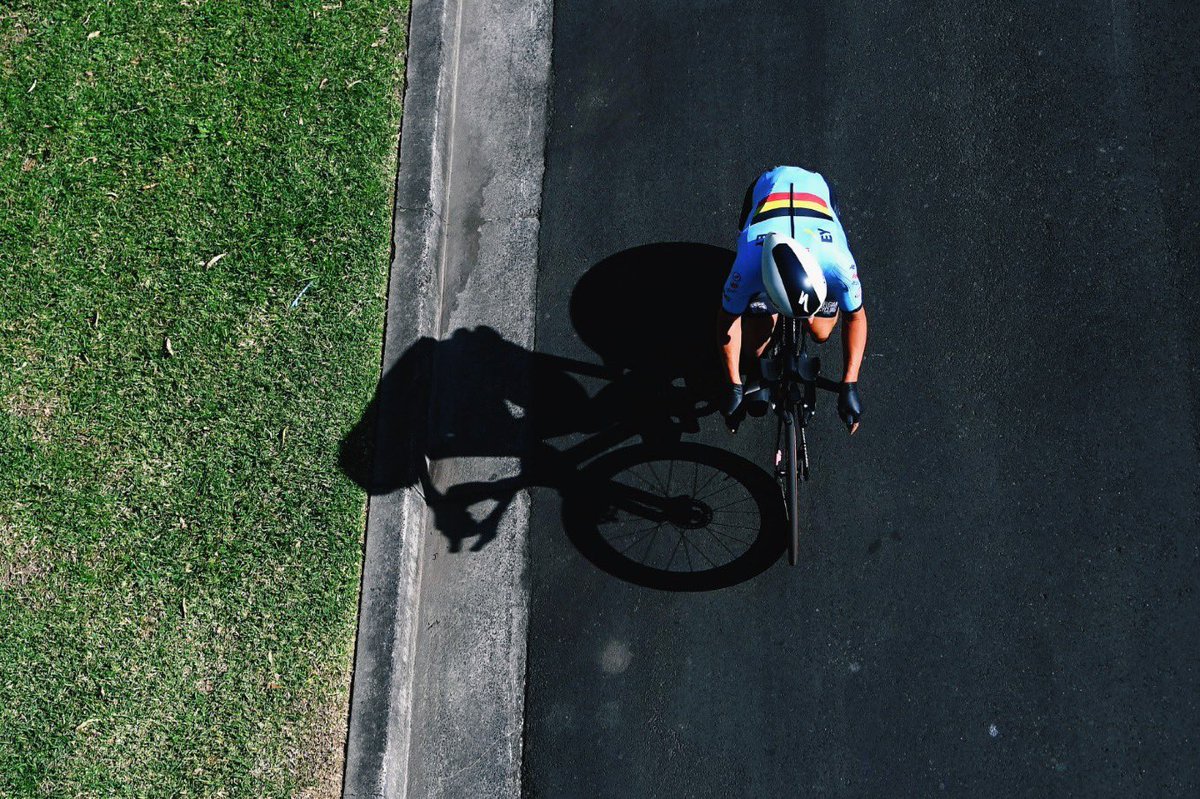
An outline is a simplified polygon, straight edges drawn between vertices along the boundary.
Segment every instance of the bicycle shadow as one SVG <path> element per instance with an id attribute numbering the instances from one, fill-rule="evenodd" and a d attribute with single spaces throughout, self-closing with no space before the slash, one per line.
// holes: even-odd
<path id="1" fill-rule="evenodd" d="M 576 284 L 570 302 L 571 323 L 580 340 L 600 358 L 600 364 L 523 348 L 488 327 L 455 330 L 446 340 L 423 338 L 414 343 L 383 377 L 370 404 L 340 446 L 339 465 L 348 476 L 373 495 L 418 486 L 452 552 L 481 550 L 496 537 L 504 513 L 521 490 L 539 485 L 558 491 L 563 499 L 563 527 L 575 547 L 596 566 L 624 580 L 664 590 L 711 590 L 744 581 L 766 569 L 782 552 L 782 507 L 773 477 L 734 453 L 681 440 L 699 429 L 699 419 L 709 412 L 710 376 L 717 373 L 712 335 L 716 304 L 733 252 L 704 244 L 649 244 L 615 254 L 589 269 Z M 462 479 L 463 470 L 447 468 L 473 458 L 491 470 L 477 479 Z"/>

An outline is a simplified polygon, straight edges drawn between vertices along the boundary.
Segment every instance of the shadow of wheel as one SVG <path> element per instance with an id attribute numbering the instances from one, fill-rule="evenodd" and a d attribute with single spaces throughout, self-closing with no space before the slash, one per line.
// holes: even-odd
<path id="1" fill-rule="evenodd" d="M 749 461 L 722 449 L 691 443 L 630 446 L 601 456 L 583 469 L 563 498 L 563 524 L 571 541 L 587 559 L 606 572 L 637 585 L 670 591 L 707 591 L 731 586 L 756 576 L 770 566 L 784 550 L 784 516 L 780 492 L 771 476 Z"/>

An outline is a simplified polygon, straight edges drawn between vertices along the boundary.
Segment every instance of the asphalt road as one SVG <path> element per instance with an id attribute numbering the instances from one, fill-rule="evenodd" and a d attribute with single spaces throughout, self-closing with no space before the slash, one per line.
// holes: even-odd
<path id="1" fill-rule="evenodd" d="M 1197 21 L 1184 5 L 1068 4 L 645 2 L 556 3 L 552 111 L 543 199 L 536 350 L 610 370 L 590 377 L 567 367 L 555 382 L 581 386 L 595 399 L 544 442 L 559 452 L 581 440 L 617 444 L 590 436 L 634 416 L 638 434 L 670 441 L 671 422 L 648 420 L 668 391 L 659 380 L 696 369 L 685 350 L 706 343 L 745 185 L 763 169 L 786 162 L 822 171 L 836 184 L 871 323 L 861 386 L 866 412 L 859 435 L 847 437 L 826 401 L 812 432 L 813 471 L 801 565 L 768 559 L 705 590 L 676 591 L 588 556 L 559 486 L 534 490 L 531 514 L 531 593 L 524 787 L 532 797 L 791 797 L 805 795 L 1195 796 L 1200 787 L 1200 598 L 1197 593 L 1196 282 Z M 733 438 L 708 415 L 682 440 L 726 449 L 766 467 L 774 429 L 750 422 Z M 837 343 L 824 346 L 836 374 Z"/>

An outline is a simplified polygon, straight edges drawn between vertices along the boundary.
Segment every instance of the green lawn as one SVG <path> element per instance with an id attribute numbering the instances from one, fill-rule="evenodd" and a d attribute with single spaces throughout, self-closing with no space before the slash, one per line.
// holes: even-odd
<path id="1" fill-rule="evenodd" d="M 364 496 L 336 467 L 337 444 L 369 400 L 378 373 L 407 13 L 405 0 L 87 2 L 43 0 L 0 4 L 0 627 L 0 796 L 326 796 L 338 792 L 360 568 Z"/>

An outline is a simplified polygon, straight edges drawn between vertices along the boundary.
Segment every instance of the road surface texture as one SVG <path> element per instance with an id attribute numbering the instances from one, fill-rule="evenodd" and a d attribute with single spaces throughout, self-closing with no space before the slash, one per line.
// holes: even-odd
<path id="1" fill-rule="evenodd" d="M 538 438 L 531 517 L 529 646 L 523 794 L 535 797 L 790 797 L 810 795 L 1194 796 L 1200 786 L 1200 598 L 1197 594 L 1196 284 L 1196 16 L 1181 3 L 798 3 L 601 1 L 555 4 L 552 101 L 543 199 L 532 411 Z M 826 394 L 810 435 L 813 481 L 805 487 L 807 522 L 799 567 L 788 568 L 777 533 L 750 529 L 779 523 L 772 505 L 749 502 L 749 538 L 765 548 L 709 585 L 637 570 L 595 548 L 595 531 L 613 519 L 569 493 L 596 494 L 605 474 L 662 480 L 674 439 L 702 447 L 683 460 L 684 481 L 737 479 L 761 493 L 775 433 L 768 419 L 750 420 L 732 437 L 708 414 L 689 433 L 674 400 L 702 390 L 689 349 L 707 347 L 745 185 L 763 169 L 786 162 L 822 171 L 836 186 L 863 283 L 871 337 L 860 386 L 866 410 L 860 434 L 847 437 Z M 588 458 L 646 440 L 651 444 L 572 482 Z M 823 346 L 827 372 L 840 373 L 838 336 Z M 724 448 L 753 462 L 713 459 L 706 446 Z M 698 541 L 678 556 L 706 557 Z"/>

